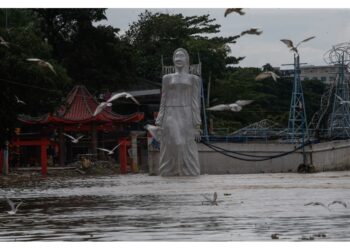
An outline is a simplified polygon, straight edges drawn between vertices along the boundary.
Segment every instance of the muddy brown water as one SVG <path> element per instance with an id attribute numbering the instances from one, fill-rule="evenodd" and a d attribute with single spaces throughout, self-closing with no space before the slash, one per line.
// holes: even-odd
<path id="1" fill-rule="evenodd" d="M 295 174 L 291 173 L 275 174 L 225 175 L 203 175 L 199 177 L 163 177 L 140 174 L 78 179 L 66 178 L 49 178 L 36 187 L 1 188 L 0 193 L 0 241 L 272 241 L 271 234 L 279 234 L 279 241 L 298 241 L 310 238 L 316 241 L 348 241 L 350 237 L 350 171 L 328 172 L 312 174 Z M 3 198 L 3 194 L 15 201 L 21 200 L 25 202 L 15 215 L 8 215 L 9 206 Z M 318 201 L 326 205 L 335 200 L 340 200 L 348 203 L 348 209 L 336 203 L 330 207 L 330 211 L 320 206 L 305 206 L 306 203 Z M 211 197 L 216 190 L 218 196 L 219 206 L 202 205 L 203 198 L 201 193 Z"/>

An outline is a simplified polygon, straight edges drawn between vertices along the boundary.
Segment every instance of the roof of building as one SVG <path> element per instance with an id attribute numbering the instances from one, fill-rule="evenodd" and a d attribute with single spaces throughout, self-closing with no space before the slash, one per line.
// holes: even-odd
<path id="1" fill-rule="evenodd" d="M 118 123 L 131 122 L 138 122 L 144 118 L 144 113 L 138 112 L 128 115 L 122 115 L 112 112 L 111 109 L 104 109 L 102 112 L 95 116 L 93 114 L 96 108 L 99 104 L 90 93 L 85 86 L 81 85 L 77 85 L 68 93 L 65 104 L 60 107 L 52 114 L 46 114 L 40 117 L 34 117 L 22 115 L 19 116 L 18 119 L 23 122 L 29 124 L 63 123 L 64 124 L 84 123 L 97 122 L 114 122 Z"/>

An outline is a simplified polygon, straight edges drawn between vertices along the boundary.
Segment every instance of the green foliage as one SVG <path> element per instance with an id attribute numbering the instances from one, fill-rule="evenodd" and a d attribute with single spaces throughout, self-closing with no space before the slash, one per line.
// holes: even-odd
<path id="1" fill-rule="evenodd" d="M 219 32 L 220 25 L 214 23 L 216 19 L 210 19 L 209 15 L 185 17 L 181 14 L 171 15 L 172 14 L 153 13 L 146 11 L 140 15 L 138 21 L 132 24 L 126 34 L 126 39 L 128 40 L 135 52 L 136 70 L 138 75 L 144 78 L 152 80 L 159 81 L 161 77 L 161 67 L 160 60 L 163 55 L 165 65 L 172 65 L 172 55 L 174 50 L 180 47 L 186 48 L 190 54 L 191 63 L 198 63 L 198 55 L 203 65 L 203 78 L 207 79 L 210 74 L 213 82 L 225 72 L 227 63 L 238 63 L 239 58 L 229 57 L 230 49 L 227 45 L 229 43 L 234 43 L 239 36 L 223 37 L 216 37 L 212 35 Z M 210 34 L 211 38 L 206 37 Z"/>
<path id="2" fill-rule="evenodd" d="M 53 111 L 59 104 L 61 100 L 63 91 L 69 86 L 70 80 L 66 73 L 65 69 L 52 58 L 52 47 L 44 39 L 43 35 L 38 27 L 35 19 L 28 19 L 28 10 L 23 10 L 23 16 L 19 15 L 21 11 L 17 10 L 9 13 L 13 15 L 15 12 L 18 19 L 16 25 L 6 29 L 0 27 L 0 36 L 4 38 L 9 44 L 9 48 L 5 46 L 0 46 L 0 91 L 1 107 L 6 107 L 1 110 L 0 141 L 0 147 L 4 146 L 4 141 L 10 137 L 17 122 L 17 115 L 21 113 L 30 114 L 34 116 Z M 37 63 L 27 61 L 26 58 L 39 58 L 49 61 L 53 66 L 58 74 L 56 75 L 48 69 L 40 67 Z M 16 97 L 24 101 L 26 105 L 17 103 Z"/>
<path id="3" fill-rule="evenodd" d="M 133 72 L 133 57 L 130 45 L 118 35 L 119 29 L 111 26 L 104 26 L 100 25 L 96 27 L 92 23 L 106 19 L 105 13 L 105 9 L 35 9 L 34 12 L 37 16 L 39 20 L 41 28 L 46 35 L 50 43 L 53 47 L 53 54 L 58 61 L 66 68 L 70 77 L 77 83 L 86 85 L 90 91 L 94 91 L 98 92 L 105 88 L 115 89 L 119 87 L 124 87 L 135 79 L 135 75 Z"/>

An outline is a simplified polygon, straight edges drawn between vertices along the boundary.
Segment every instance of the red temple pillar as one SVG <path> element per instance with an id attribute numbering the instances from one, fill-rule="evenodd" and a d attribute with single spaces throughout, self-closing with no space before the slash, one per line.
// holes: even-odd
<path id="1" fill-rule="evenodd" d="M 48 141 L 46 139 L 42 139 L 40 144 L 41 152 L 41 173 L 44 178 L 47 174 L 47 149 Z"/>
<path id="2" fill-rule="evenodd" d="M 127 172 L 127 142 L 126 138 L 120 138 L 119 141 L 120 146 L 119 147 L 119 154 L 120 172 L 122 174 L 126 174 Z"/>

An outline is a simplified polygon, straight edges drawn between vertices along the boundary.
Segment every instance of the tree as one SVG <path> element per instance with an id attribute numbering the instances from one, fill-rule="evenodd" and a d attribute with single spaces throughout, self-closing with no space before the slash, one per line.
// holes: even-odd
<path id="1" fill-rule="evenodd" d="M 62 65 L 67 69 L 68 73 L 76 84 L 85 84 L 90 90 L 99 92 L 104 88 L 116 88 L 124 86 L 128 84 L 134 80 L 133 65 L 131 51 L 131 47 L 118 35 L 119 29 L 111 26 L 106 26 L 100 25 L 95 28 L 94 23 L 106 19 L 105 13 L 105 9 L 35 9 L 34 11 L 39 19 L 42 31 L 46 34 L 50 43 L 53 47 L 53 54 Z"/>
<path id="2" fill-rule="evenodd" d="M 24 113 L 34 115 L 39 115 L 44 113 L 51 112 L 57 107 L 61 100 L 62 92 L 69 86 L 70 80 L 66 73 L 65 69 L 56 62 L 52 57 L 52 47 L 45 40 L 43 34 L 38 27 L 35 19 L 28 19 L 28 10 L 23 10 L 23 16 L 20 15 L 20 10 L 15 12 L 18 17 L 16 26 L 12 26 L 8 29 L 0 28 L 0 35 L 9 43 L 9 47 L 4 46 L 0 46 L 0 91 L 1 107 L 6 107 L 1 110 L 0 141 L 0 147 L 4 146 L 4 141 L 9 139 L 12 134 L 17 122 L 17 114 Z M 34 57 L 43 59 L 49 61 L 55 68 L 57 75 L 46 69 L 25 59 Z M 17 103 L 16 98 L 23 100 L 26 104 Z M 23 23 L 19 20 L 27 20 Z"/>
<path id="3" fill-rule="evenodd" d="M 136 69 L 138 76 L 151 80 L 159 81 L 161 76 L 161 59 L 162 55 L 166 65 L 172 65 L 172 54 L 175 49 L 181 47 L 187 49 L 190 54 L 191 63 L 198 63 L 199 57 L 203 66 L 203 78 L 206 80 L 211 73 L 212 81 L 221 76 L 225 70 L 227 64 L 236 63 L 243 58 L 235 58 L 228 55 L 230 52 L 229 43 L 235 43 L 239 36 L 221 37 L 212 36 L 220 31 L 220 25 L 214 23 L 216 19 L 210 19 L 209 15 L 184 17 L 182 14 L 171 14 L 153 13 L 146 11 L 139 15 L 139 20 L 131 25 L 129 29 L 126 33 L 126 39 L 128 40 L 135 52 Z M 211 38 L 205 36 L 210 34 Z"/>

